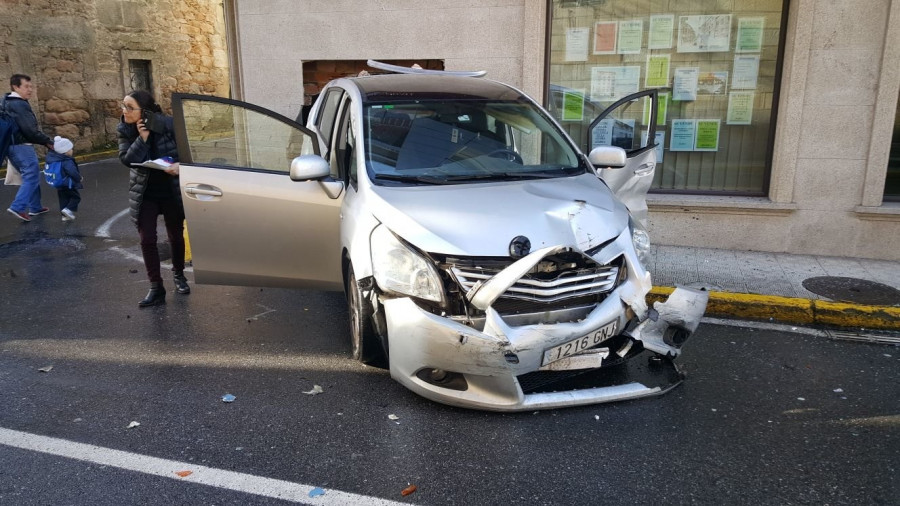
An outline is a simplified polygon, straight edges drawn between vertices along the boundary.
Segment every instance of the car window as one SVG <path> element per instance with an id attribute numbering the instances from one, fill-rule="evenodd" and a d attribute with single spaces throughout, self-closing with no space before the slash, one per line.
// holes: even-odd
<path id="1" fill-rule="evenodd" d="M 328 152 L 324 153 L 324 159 L 330 160 L 330 149 L 332 138 L 332 134 L 341 101 L 344 94 L 343 90 L 339 88 L 333 88 L 326 93 L 325 100 L 316 120 L 316 124 Z"/>
<path id="2" fill-rule="evenodd" d="M 336 179 L 351 183 L 355 188 L 357 181 L 357 165 L 355 153 L 356 141 L 354 133 L 352 117 L 353 102 L 347 98 L 341 108 L 340 117 L 340 121 L 337 125 L 333 147 L 334 153 L 331 164 L 332 168 L 332 176 Z"/>
<path id="3" fill-rule="evenodd" d="M 531 103 L 520 101 L 436 100 L 388 104 L 370 104 L 365 107 L 364 127 L 367 168 L 375 178 L 397 182 L 404 176 L 427 176 L 430 181 L 439 180 L 461 182 L 469 178 L 512 177 L 530 174 L 543 177 L 567 176 L 583 172 L 584 168 L 576 151 L 559 130 Z"/>
<path id="4" fill-rule="evenodd" d="M 315 153 L 311 135 L 289 119 L 234 101 L 184 97 L 180 101 L 190 156 L 190 163 L 260 169 L 288 173 L 292 161 L 296 156 Z"/>

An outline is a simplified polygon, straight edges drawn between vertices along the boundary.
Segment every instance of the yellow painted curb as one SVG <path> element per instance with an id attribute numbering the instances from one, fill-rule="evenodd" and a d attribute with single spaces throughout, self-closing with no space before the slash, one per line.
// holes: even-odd
<path id="1" fill-rule="evenodd" d="M 900 308 L 887 306 L 874 306 L 775 296 L 711 291 L 705 315 L 716 317 L 734 317 L 794 324 L 815 324 L 844 327 L 858 327 L 872 329 L 900 330 Z M 653 287 L 648 296 L 648 302 L 664 300 L 675 288 L 669 287 Z"/>
<path id="2" fill-rule="evenodd" d="M 187 263 L 192 261 L 192 257 L 190 245 L 186 220 L 184 222 L 183 234 L 185 245 L 185 262 Z"/>

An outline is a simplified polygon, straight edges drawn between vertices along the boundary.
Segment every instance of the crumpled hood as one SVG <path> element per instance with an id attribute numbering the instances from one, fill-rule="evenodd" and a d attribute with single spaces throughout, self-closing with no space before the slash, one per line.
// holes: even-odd
<path id="1" fill-rule="evenodd" d="M 618 236 L 628 225 L 628 211 L 595 175 L 586 174 L 581 176 L 555 179 L 434 186 L 397 187 L 371 186 L 371 207 L 374 217 L 395 233 L 421 250 L 433 253 L 467 256 L 508 256 L 511 239 L 521 235 L 529 238 L 532 251 L 548 246 L 571 245 L 587 250 Z"/>

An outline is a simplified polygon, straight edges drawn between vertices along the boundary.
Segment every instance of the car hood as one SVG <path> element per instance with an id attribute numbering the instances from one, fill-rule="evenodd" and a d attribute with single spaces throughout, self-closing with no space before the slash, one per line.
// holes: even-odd
<path id="1" fill-rule="evenodd" d="M 466 256 L 508 256 L 511 239 L 522 235 L 529 239 L 532 251 L 548 246 L 569 245 L 588 250 L 620 235 L 627 225 L 628 211 L 595 175 L 586 174 L 582 176 L 539 180 L 432 186 L 394 187 L 372 185 L 371 209 L 374 216 L 396 234 L 423 251 L 442 254 Z"/>

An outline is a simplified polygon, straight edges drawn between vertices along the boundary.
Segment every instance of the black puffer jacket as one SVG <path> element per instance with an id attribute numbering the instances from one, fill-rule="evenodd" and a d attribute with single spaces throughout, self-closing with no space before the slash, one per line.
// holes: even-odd
<path id="1" fill-rule="evenodd" d="M 130 168 L 129 192 L 130 208 L 130 216 L 133 222 L 137 223 L 139 210 L 143 200 L 151 170 L 157 170 L 131 166 L 133 164 L 168 156 L 178 162 L 178 154 L 175 140 L 173 119 L 160 113 L 156 113 L 157 121 L 165 126 L 163 133 L 152 132 L 145 143 L 139 135 L 136 125 L 121 121 L 117 127 L 119 158 L 124 165 Z M 171 176 L 170 179 L 173 195 L 181 202 L 180 184 L 178 176 Z"/>

